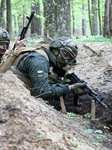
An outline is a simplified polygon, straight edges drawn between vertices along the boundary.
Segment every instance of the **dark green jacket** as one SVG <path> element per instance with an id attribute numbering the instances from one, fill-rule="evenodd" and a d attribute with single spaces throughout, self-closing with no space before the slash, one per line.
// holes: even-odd
<path id="1" fill-rule="evenodd" d="M 48 99 L 59 98 L 60 96 L 64 96 L 70 92 L 70 91 L 67 84 L 63 85 L 60 85 L 59 83 L 52 85 L 49 84 L 48 74 L 49 72 L 49 67 L 54 67 L 51 55 L 49 49 L 45 50 L 49 58 L 49 62 L 46 57 L 41 54 L 37 52 L 31 52 L 25 57 L 24 57 L 18 66 L 18 68 L 17 69 L 23 73 L 27 73 L 29 76 L 30 81 L 31 81 L 33 86 L 35 90 L 36 96 L 41 95 L 40 97 L 41 97 L 48 100 Z"/>

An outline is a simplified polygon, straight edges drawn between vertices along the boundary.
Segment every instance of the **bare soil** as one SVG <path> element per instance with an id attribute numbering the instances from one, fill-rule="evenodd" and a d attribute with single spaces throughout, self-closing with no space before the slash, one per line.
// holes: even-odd
<path id="1" fill-rule="evenodd" d="M 79 49 L 78 60 L 78 64 L 75 66 L 67 66 L 66 68 L 70 73 L 73 72 L 82 79 L 84 79 L 97 93 L 97 97 L 103 102 L 107 105 L 107 110 L 100 104 L 96 101 L 95 103 L 96 107 L 95 120 L 91 120 L 90 113 L 91 115 L 91 102 L 93 99 L 90 95 L 81 96 L 79 99 L 79 106 L 74 106 L 74 97 L 72 93 L 67 96 L 65 100 L 66 109 L 69 114 L 62 114 L 60 110 L 59 103 L 55 103 L 55 108 L 48 104 L 40 98 L 36 98 L 30 95 L 30 90 L 26 89 L 26 85 L 20 80 L 10 71 L 0 75 L 0 150 L 64 150 L 72 150 L 76 149 L 81 150 L 112 150 L 112 43 L 101 43 L 95 42 L 93 43 L 89 42 L 85 43 L 81 42 L 77 42 Z M 43 43 L 32 45 L 37 46 Z"/>

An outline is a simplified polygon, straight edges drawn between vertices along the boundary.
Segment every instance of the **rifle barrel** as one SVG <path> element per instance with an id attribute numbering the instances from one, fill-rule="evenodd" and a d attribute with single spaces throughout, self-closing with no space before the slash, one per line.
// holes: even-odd
<path id="1" fill-rule="evenodd" d="M 94 99 L 98 101 L 103 107 L 107 108 L 107 105 L 102 102 L 92 93 L 91 92 L 91 96 L 95 98 Z"/>
<path id="2" fill-rule="evenodd" d="M 24 26 L 23 29 L 20 35 L 20 40 L 24 39 L 25 37 L 25 35 L 27 31 L 32 19 L 34 15 L 35 11 L 33 11 L 32 10 L 31 15 L 29 18 L 28 16 L 26 17 L 28 20 L 28 22 L 25 28 Z"/>

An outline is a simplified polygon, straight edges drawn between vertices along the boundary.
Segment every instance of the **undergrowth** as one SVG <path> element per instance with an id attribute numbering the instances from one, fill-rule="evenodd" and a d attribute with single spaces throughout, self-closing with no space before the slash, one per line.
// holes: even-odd
<path id="1" fill-rule="evenodd" d="M 81 36 L 79 37 L 73 37 L 71 38 L 75 41 L 82 42 L 112 42 L 112 37 L 108 38 L 101 36 L 90 36 L 88 37 L 84 36 L 86 37 L 82 36 L 84 37 Z M 44 38 L 37 39 L 39 38 L 33 38 L 35 37 L 31 38 L 31 37 L 27 39 L 26 45 L 30 46 L 31 45 L 35 43 L 37 43 L 44 40 L 42 39 Z"/>
<path id="2" fill-rule="evenodd" d="M 101 36 L 88 36 L 90 37 L 84 36 L 80 36 L 78 37 L 72 37 L 73 40 L 81 42 L 112 42 L 112 37 L 108 38 Z"/>
<path id="3" fill-rule="evenodd" d="M 72 36 L 72 38 L 74 41 L 83 42 L 112 42 L 112 37 L 108 38 L 101 36 L 76 36 L 78 37 Z M 26 37 L 26 46 L 32 46 L 30 45 L 35 44 L 41 41 L 44 41 L 44 38 L 42 37 L 36 38 L 38 37 Z M 11 40 L 15 42 L 17 39 L 15 39 L 15 37 Z"/>

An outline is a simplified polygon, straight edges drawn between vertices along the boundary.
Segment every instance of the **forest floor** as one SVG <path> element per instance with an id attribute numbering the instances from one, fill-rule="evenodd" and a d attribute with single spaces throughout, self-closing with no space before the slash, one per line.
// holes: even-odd
<path id="1" fill-rule="evenodd" d="M 75 150 L 73 149 L 82 150 L 112 150 L 112 43 L 94 42 L 76 42 L 79 48 L 78 59 L 78 64 L 75 66 L 67 66 L 66 68 L 70 73 L 73 72 L 79 77 L 84 80 L 98 93 L 97 97 L 103 102 L 107 105 L 107 109 L 100 104 L 96 101 L 96 107 L 95 120 L 91 120 L 90 113 L 91 115 L 91 102 L 92 98 L 87 95 L 80 97 L 79 102 L 80 106 L 74 106 L 74 98 L 72 94 L 68 95 L 65 101 L 66 109 L 68 113 L 64 114 L 57 110 L 40 98 L 36 98 L 31 96 L 30 92 L 26 87 L 24 83 L 20 80 L 10 71 L 0 75 L 0 150 L 64 150 Z M 34 44 L 35 47 L 40 44 Z"/>

